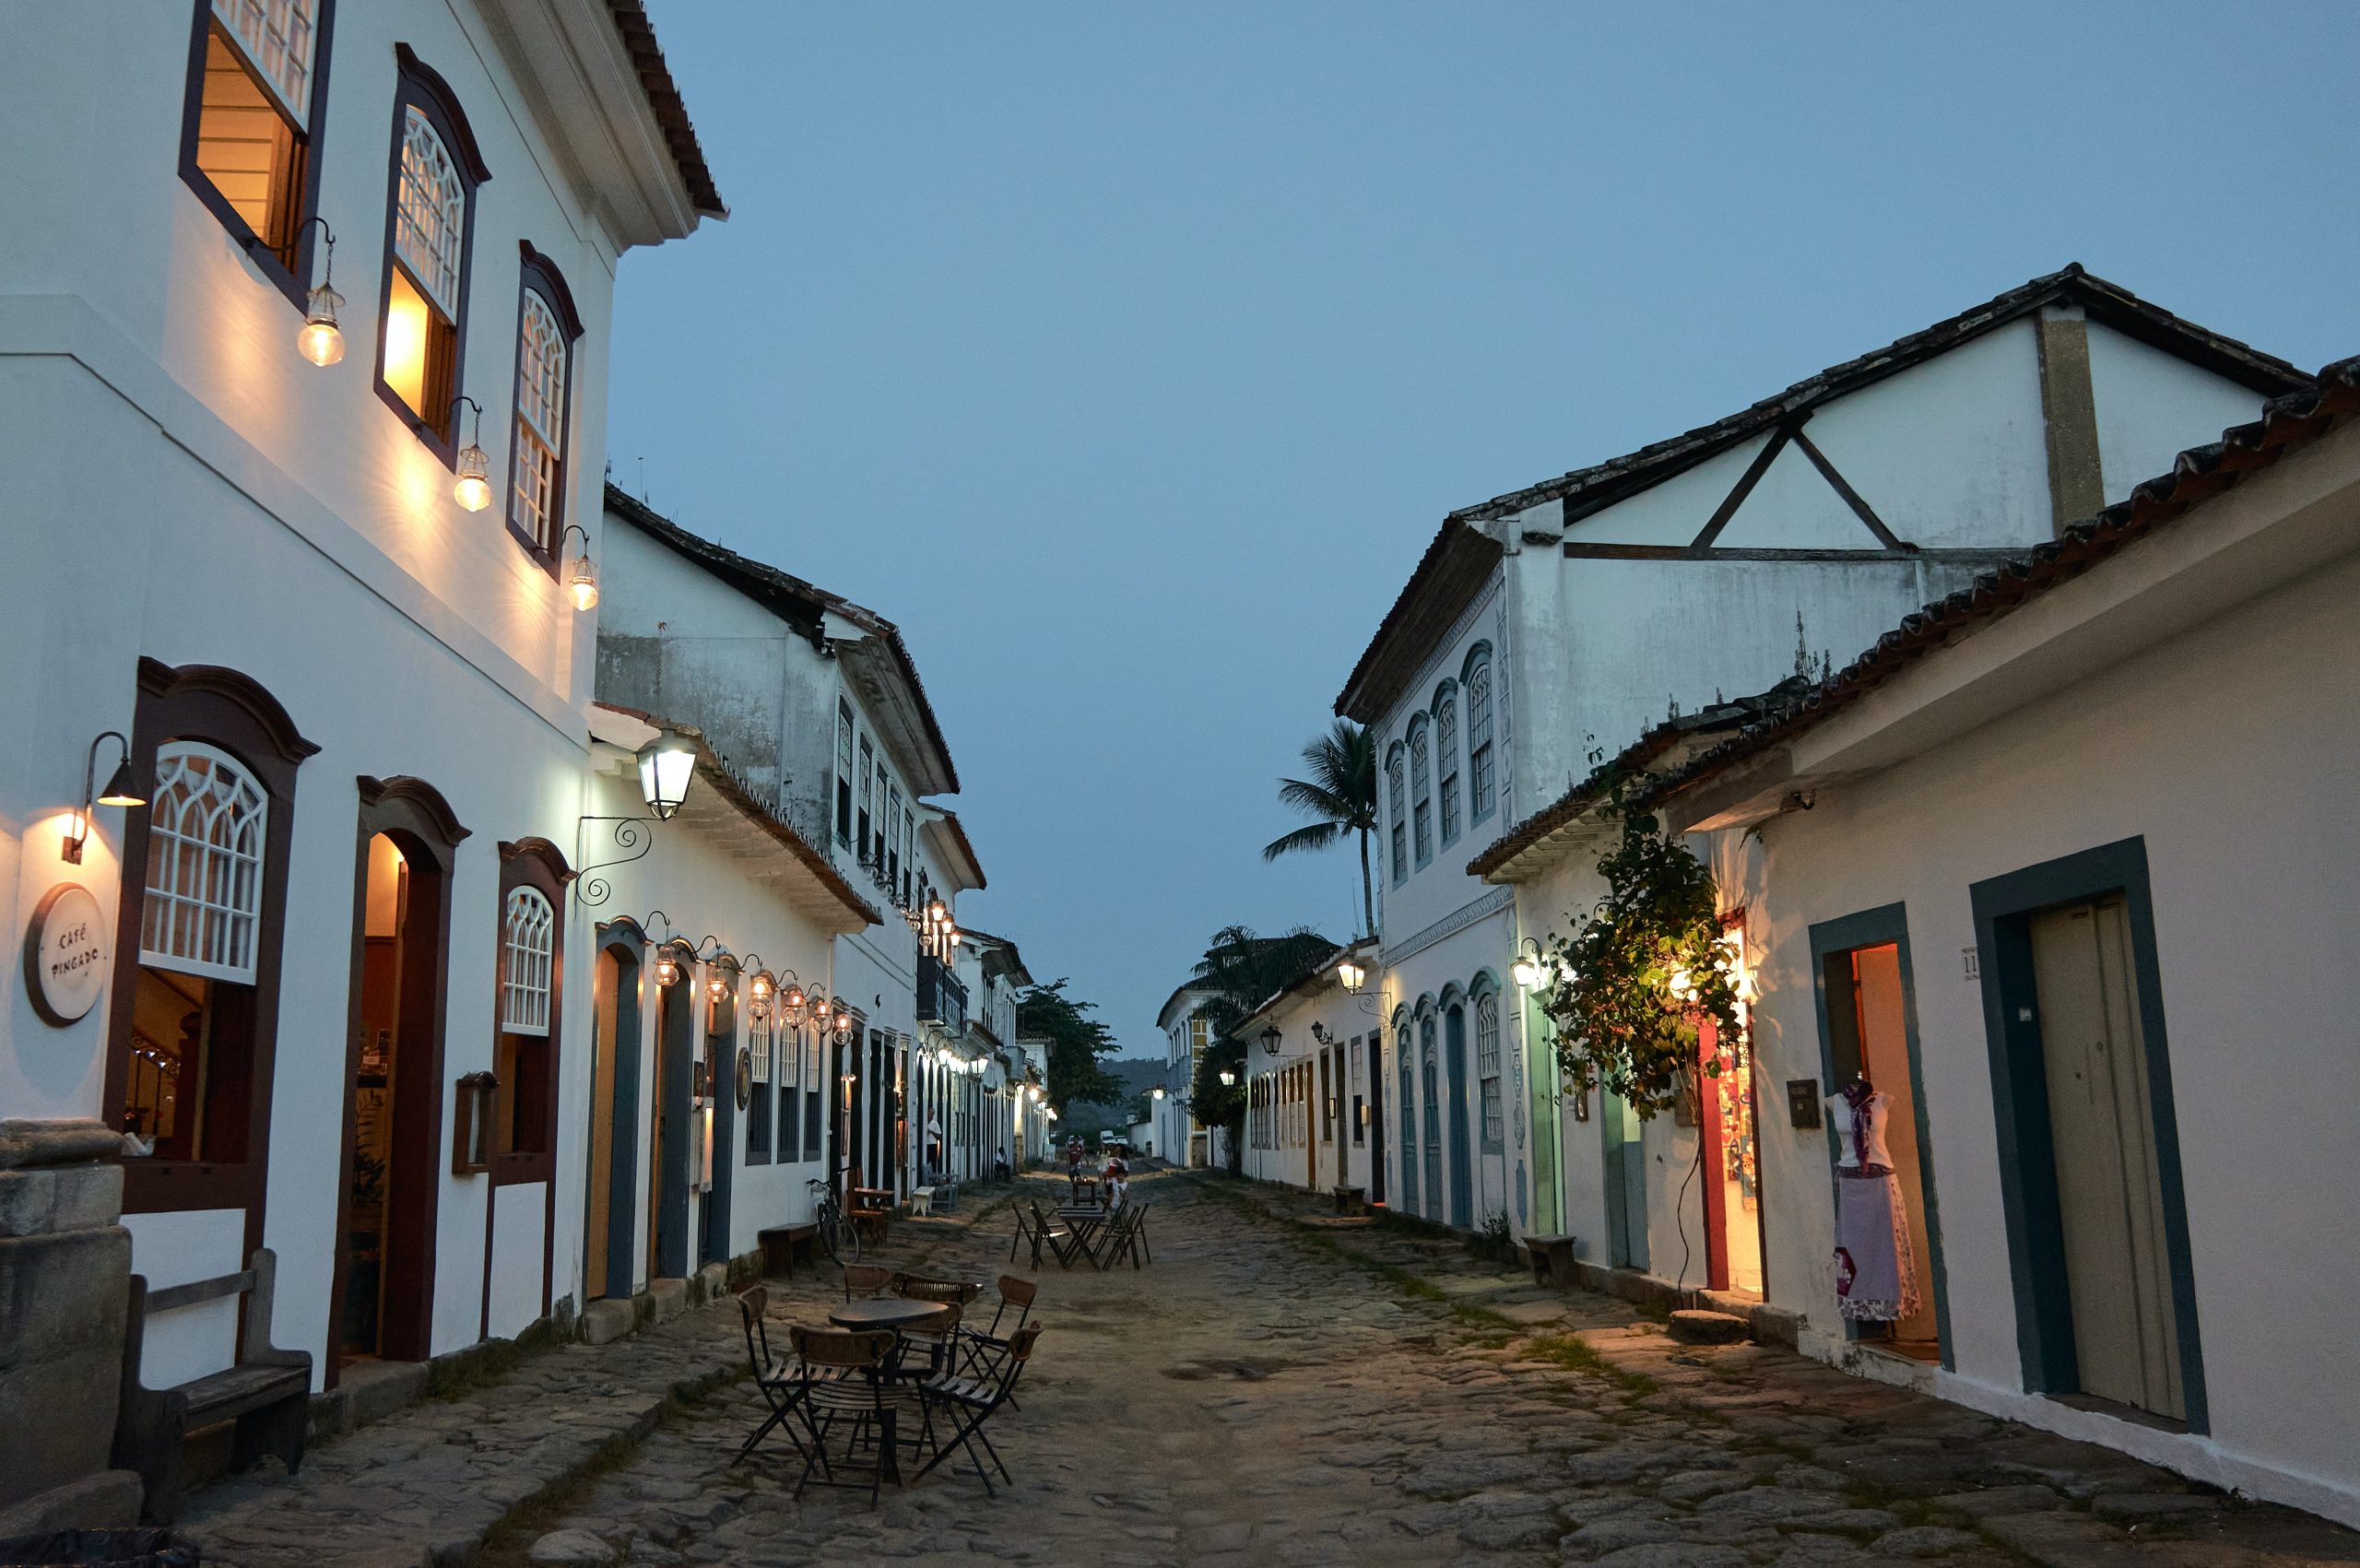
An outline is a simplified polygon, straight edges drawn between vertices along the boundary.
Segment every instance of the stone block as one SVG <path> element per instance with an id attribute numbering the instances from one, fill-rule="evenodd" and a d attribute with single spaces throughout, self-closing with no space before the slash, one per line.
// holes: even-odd
<path id="1" fill-rule="evenodd" d="M 0 1170 L 88 1163 L 106 1160 L 124 1151 L 123 1136 L 95 1120 L 9 1118 L 0 1120 Z"/>
<path id="2" fill-rule="evenodd" d="M 596 1346 L 610 1343 L 631 1334 L 637 1326 L 638 1313 L 631 1301 L 608 1298 L 591 1302 L 584 1310 L 579 1320 L 581 1338 L 587 1344 Z"/>
<path id="3" fill-rule="evenodd" d="M 0 1171 L 0 1238 L 15 1238 L 65 1232 L 108 1229 L 119 1223 L 124 1170 L 116 1164 L 21 1168 Z"/>
<path id="4" fill-rule="evenodd" d="M 0 1511 L 0 1539 L 43 1534 L 59 1530 L 128 1527 L 137 1525 L 144 1499 L 144 1487 L 136 1472 L 109 1469 L 97 1472 L 25 1498 Z"/>
<path id="5" fill-rule="evenodd" d="M 704 1265 L 689 1281 L 688 1304 L 694 1307 L 702 1307 L 721 1300 L 727 1292 L 727 1265 L 720 1263 Z"/>
<path id="6" fill-rule="evenodd" d="M 534 1541 L 527 1553 L 527 1562 L 535 1563 L 581 1565 L 584 1568 L 598 1568 L 620 1562 L 620 1553 L 596 1535 L 582 1529 L 562 1529 L 543 1535 Z"/>
<path id="7" fill-rule="evenodd" d="M 109 1468 L 115 1429 L 124 1350 L 119 1344 L 46 1356 L 0 1373 L 0 1506 L 12 1505 L 41 1492 L 88 1478 Z"/>
<path id="8" fill-rule="evenodd" d="M 1669 1330 L 1671 1338 L 1683 1343 L 1709 1345 L 1737 1343 L 1748 1336 L 1749 1325 L 1746 1319 L 1728 1314 L 1684 1308 L 1670 1314 Z"/>
<path id="9" fill-rule="evenodd" d="M 101 1229 L 0 1238 L 0 1373 L 18 1366 L 96 1347 L 112 1347 L 119 1356 L 124 1335 L 131 1249 L 129 1232 L 117 1225 Z"/>
<path id="10" fill-rule="evenodd" d="M 667 1322 L 679 1315 L 687 1309 L 689 1282 L 686 1279 L 664 1278 L 650 1280 L 646 1294 L 652 1304 L 653 1320 L 657 1323 Z"/>
<path id="11" fill-rule="evenodd" d="M 2166 1519 L 2186 1520 L 2213 1513 L 2220 1505 L 2217 1499 L 2201 1493 L 2173 1492 L 2105 1493 L 2093 1499 L 2093 1513 L 2113 1523 L 2134 1525 Z"/>

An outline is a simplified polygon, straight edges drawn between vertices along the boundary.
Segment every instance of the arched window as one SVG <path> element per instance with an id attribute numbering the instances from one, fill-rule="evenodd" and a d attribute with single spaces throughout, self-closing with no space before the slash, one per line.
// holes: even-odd
<path id="1" fill-rule="evenodd" d="M 502 929 L 499 973 L 499 1020 L 494 1050 L 493 1174 L 495 1183 L 552 1180 L 558 1109 L 558 992 L 562 957 L 559 911 L 571 871 L 556 846 L 540 838 L 500 844 Z"/>
<path id="2" fill-rule="evenodd" d="M 239 672 L 213 666 L 171 667 L 141 659 L 130 753 L 146 775 L 149 806 L 124 813 L 116 931 L 124 934 L 117 949 L 107 1023 L 106 1115 L 142 1144 L 142 1155 L 124 1160 L 125 1213 L 205 1208 L 242 1210 L 248 1246 L 261 1244 L 292 805 L 300 763 L 319 749 L 301 737 L 275 699 Z"/>
<path id="3" fill-rule="evenodd" d="M 546 1035 L 549 1032 L 554 946 L 554 915 L 549 900 L 535 888 L 519 886 L 508 894 L 502 925 L 501 1029 L 514 1034 Z"/>
<path id="4" fill-rule="evenodd" d="M 1415 865 L 1422 868 L 1431 861 L 1433 853 L 1433 809 L 1428 723 L 1422 713 L 1412 720 L 1408 733 L 1412 801 L 1411 816 Z"/>
<path id="5" fill-rule="evenodd" d="M 324 116 L 326 70 L 317 45 L 327 30 L 333 0 L 196 0 L 181 160 L 182 177 L 265 274 L 299 307 L 307 300 L 313 233 L 305 227 L 317 206 L 316 129 Z"/>
<path id="6" fill-rule="evenodd" d="M 221 750 L 195 741 L 172 741 L 157 752 L 155 791 L 149 813 L 149 845 L 142 914 L 141 962 L 157 968 L 250 984 L 254 977 L 257 930 L 264 892 L 263 857 L 268 798 L 243 764 Z"/>
<path id="7" fill-rule="evenodd" d="M 1482 1119 L 1481 1137 L 1485 1149 L 1498 1149 L 1504 1147 L 1504 1110 L 1502 1090 L 1502 1056 L 1498 994 L 1487 978 L 1478 981 L 1474 1002 L 1476 1024 L 1477 1064 Z"/>
<path id="8" fill-rule="evenodd" d="M 1464 675 L 1466 697 L 1469 808 L 1469 823 L 1480 823 L 1491 815 L 1494 805 L 1494 760 L 1493 725 L 1493 695 L 1491 650 L 1488 643 L 1478 643 L 1469 655 Z"/>
<path id="9" fill-rule="evenodd" d="M 489 178 L 464 118 L 442 79 L 402 46 L 397 46 L 398 84 L 385 250 L 384 289 L 378 388 L 430 445 L 450 461 L 454 454 L 454 405 L 461 395 L 461 362 L 471 247 L 471 218 L 476 189 Z"/>
<path id="10" fill-rule="evenodd" d="M 1391 874 L 1396 886 L 1405 880 L 1408 874 L 1407 834 L 1407 795 L 1404 748 L 1398 743 L 1389 751 L 1387 762 Z"/>
<path id="11" fill-rule="evenodd" d="M 1446 847 L 1458 839 L 1460 829 L 1460 784 L 1457 736 L 1457 689 L 1455 682 L 1446 680 L 1437 690 L 1434 707 L 1440 815 L 1441 843 Z"/>
<path id="12" fill-rule="evenodd" d="M 572 347 L 583 331 L 565 284 L 553 264 L 526 243 L 523 253 L 512 445 L 510 525 L 516 537 L 554 573 L 564 527 L 565 479 L 569 439 Z"/>

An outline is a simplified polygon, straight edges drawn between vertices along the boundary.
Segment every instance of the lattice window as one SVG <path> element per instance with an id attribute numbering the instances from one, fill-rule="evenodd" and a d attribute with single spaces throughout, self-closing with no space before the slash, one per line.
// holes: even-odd
<path id="1" fill-rule="evenodd" d="M 773 1049 L 773 1034 L 771 1026 L 762 1026 L 749 1031 L 749 1074 L 752 1083 L 765 1085 L 771 1083 Z"/>
<path id="2" fill-rule="evenodd" d="M 1493 764 L 1492 700 L 1492 669 L 1488 652 L 1482 652 L 1467 673 L 1466 689 L 1470 810 L 1470 821 L 1481 821 L 1490 815 L 1493 805 Z"/>
<path id="3" fill-rule="evenodd" d="M 1409 737 L 1412 797 L 1412 821 L 1416 866 L 1422 867 L 1431 860 L 1433 852 L 1433 811 L 1428 732 L 1422 717 L 1412 723 Z"/>
<path id="4" fill-rule="evenodd" d="M 546 1036 L 549 1030 L 555 926 L 554 915 L 549 901 L 536 889 L 521 886 L 510 891 L 503 913 L 501 996 L 501 1029 L 506 1032 Z"/>
<path id="5" fill-rule="evenodd" d="M 1482 1136 L 1486 1148 L 1501 1148 L 1504 1143 L 1503 1102 L 1501 1090 L 1502 1064 L 1498 995 L 1487 992 L 1476 998 L 1477 1055 L 1483 1120 Z"/>
<path id="6" fill-rule="evenodd" d="M 213 0 L 213 13 L 272 95 L 299 124 L 308 121 L 315 41 L 315 9 L 313 0 Z"/>
<path id="7" fill-rule="evenodd" d="M 158 749 L 142 921 L 141 961 L 158 967 L 243 984 L 253 984 L 264 882 L 263 863 L 268 797 L 236 758 L 195 741 L 171 741 Z"/>
<path id="8" fill-rule="evenodd" d="M 1391 873 L 1395 884 L 1403 881 L 1408 874 L 1406 780 L 1403 749 L 1397 745 L 1389 754 L 1387 765 Z"/>
<path id="9" fill-rule="evenodd" d="M 1446 846 L 1455 842 L 1459 833 L 1459 777 L 1457 690 L 1454 684 L 1446 681 L 1439 691 L 1434 707 L 1434 741 L 1439 778 L 1439 799 L 1442 843 Z"/>
<path id="10" fill-rule="evenodd" d="M 413 105 L 407 110 L 395 221 L 395 252 L 419 287 L 451 320 L 456 320 L 466 209 L 466 187 L 442 139 L 424 112 Z"/>
<path id="11" fill-rule="evenodd" d="M 566 438 L 566 395 L 570 344 L 557 314 L 535 289 L 524 289 L 520 315 L 513 462 L 513 516 L 518 525 L 545 548 L 554 550 L 560 529 L 555 518 L 559 507 L 560 466 Z"/>

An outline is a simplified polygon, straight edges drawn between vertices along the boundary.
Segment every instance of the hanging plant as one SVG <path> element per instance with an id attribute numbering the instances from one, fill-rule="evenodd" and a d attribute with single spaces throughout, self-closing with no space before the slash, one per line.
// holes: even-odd
<path id="1" fill-rule="evenodd" d="M 1674 1105 L 1699 1062 L 1702 1024 L 1716 1025 L 1717 1050 L 1701 1067 L 1710 1079 L 1730 1067 L 1743 1027 L 1737 951 L 1726 941 L 1717 887 L 1707 867 L 1647 811 L 1626 805 L 1619 785 L 1606 812 L 1621 821 L 1621 842 L 1597 863 L 1607 891 L 1591 912 L 1576 917 L 1571 933 L 1549 937 L 1549 979 L 1540 994 L 1541 1009 L 1554 1026 L 1556 1052 L 1566 1088 L 1580 1094 L 1600 1086 L 1622 1098 L 1644 1121 Z"/>

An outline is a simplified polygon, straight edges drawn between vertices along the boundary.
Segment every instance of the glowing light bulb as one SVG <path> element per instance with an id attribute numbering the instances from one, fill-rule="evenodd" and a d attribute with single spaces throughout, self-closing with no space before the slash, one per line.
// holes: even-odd
<path id="1" fill-rule="evenodd" d="M 470 512 L 481 512 L 490 506 L 493 495 L 488 480 L 488 459 L 480 446 L 471 443 L 458 454 L 454 496 L 462 507 Z"/>
<path id="2" fill-rule="evenodd" d="M 342 296 L 324 283 L 310 291 L 304 325 L 300 329 L 297 341 L 299 352 L 311 363 L 323 368 L 339 362 L 344 356 L 345 346 L 336 310 L 344 302 Z"/>

